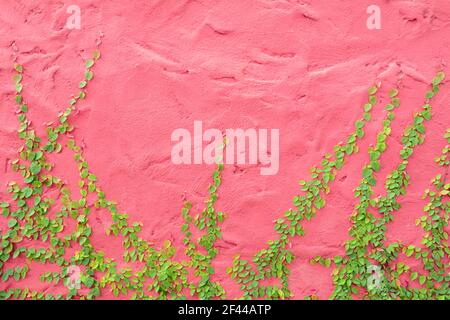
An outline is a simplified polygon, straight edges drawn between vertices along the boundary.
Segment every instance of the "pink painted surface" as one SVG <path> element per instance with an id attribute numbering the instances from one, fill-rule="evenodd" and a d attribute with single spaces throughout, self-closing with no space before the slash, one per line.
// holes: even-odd
<path id="1" fill-rule="evenodd" d="M 20 143 L 17 137 L 11 66 L 14 41 L 19 51 L 19 61 L 25 66 L 24 95 L 31 109 L 30 116 L 40 133 L 44 132 L 43 122 L 54 120 L 66 106 L 84 72 L 83 61 L 89 57 L 99 33 L 103 31 L 102 58 L 95 67 L 95 77 L 74 121 L 77 139 L 84 147 L 86 157 L 107 195 L 118 202 L 121 210 L 128 213 L 132 221 L 143 221 L 144 227 L 141 236 L 158 246 L 166 239 L 173 240 L 182 258 L 181 211 L 183 193 L 198 209 L 202 208 L 213 166 L 201 165 L 172 165 L 170 134 L 176 128 L 192 129 L 194 120 L 202 120 L 205 128 L 280 128 L 280 170 L 276 176 L 261 176 L 256 166 L 226 167 L 217 207 L 228 214 L 223 224 L 223 240 L 219 242 L 220 252 L 215 261 L 216 277 L 225 287 L 230 298 L 240 295 L 238 286 L 225 272 L 237 252 L 248 259 L 276 235 L 271 222 L 292 206 L 291 199 L 299 192 L 298 180 L 309 177 L 308 169 L 315 164 L 353 129 L 353 122 L 361 116 L 367 88 L 376 80 L 381 81 L 383 102 L 391 85 L 400 82 L 402 105 L 398 111 L 388 149 L 382 158 L 383 168 L 378 177 L 382 180 L 399 160 L 400 134 L 421 106 L 427 85 L 441 65 L 450 63 L 450 4 L 449 0 L 389 1 L 345 1 L 249 0 L 191 1 L 187 0 L 103 1 L 22 1 L 0 2 L 0 184 L 0 199 L 7 198 L 5 182 L 18 178 L 10 170 L 8 161 L 15 158 Z M 330 269 L 309 265 L 308 260 L 317 254 L 332 256 L 343 252 L 343 242 L 348 238 L 349 216 L 355 203 L 352 191 L 358 183 L 362 166 L 368 159 L 366 148 L 374 142 L 385 113 L 378 105 L 361 146 L 361 152 L 351 158 L 332 185 L 326 206 L 313 221 L 305 224 L 306 236 L 292 241 L 292 249 L 297 258 L 291 266 L 290 286 L 297 300 L 315 292 L 320 298 L 327 298 L 332 290 Z M 411 184 L 401 201 L 402 207 L 387 230 L 389 239 L 419 244 L 423 233 L 413 224 L 425 205 L 420 195 L 440 169 L 432 161 L 446 143 L 442 136 L 450 121 L 450 92 L 447 84 L 433 102 L 434 117 L 427 125 L 426 143 L 418 147 L 410 162 Z M 112 241 L 102 232 L 110 220 L 105 213 L 95 213 L 93 221 L 95 247 L 118 259 L 121 252 L 120 241 Z M 33 265 L 29 278 L 19 286 L 51 292 L 65 292 L 66 288 L 39 282 L 39 274 L 53 267 Z M 72 184 L 77 182 L 77 172 L 68 155 L 58 155 L 55 172 Z M 71 3 L 81 6 L 81 30 L 64 29 L 67 16 L 66 9 Z M 371 3 L 381 6 L 382 30 L 368 30 L 366 9 Z M 7 220 L 0 216 L 0 228 L 5 228 Z M 0 282 L 0 289 L 10 285 Z"/>

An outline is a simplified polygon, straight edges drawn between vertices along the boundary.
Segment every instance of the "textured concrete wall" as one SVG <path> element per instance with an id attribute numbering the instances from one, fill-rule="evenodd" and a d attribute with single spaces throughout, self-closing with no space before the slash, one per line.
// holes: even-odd
<path id="1" fill-rule="evenodd" d="M 133 221 L 144 222 L 142 236 L 157 245 L 170 238 L 179 249 L 178 257 L 182 257 L 181 210 L 184 197 L 194 202 L 195 208 L 202 209 L 213 165 L 173 165 L 170 158 L 172 131 L 178 127 L 192 130 L 194 120 L 202 120 L 205 128 L 278 128 L 280 132 L 280 169 L 277 175 L 261 176 L 258 166 L 226 166 L 217 208 L 227 213 L 223 226 L 223 240 L 219 241 L 220 253 L 214 263 L 217 270 L 216 278 L 222 282 L 232 298 L 239 294 L 238 286 L 225 272 L 236 253 L 249 258 L 276 236 L 272 222 L 292 206 L 291 198 L 299 192 L 298 180 L 309 177 L 308 169 L 319 162 L 322 156 L 352 131 L 354 121 L 361 117 L 367 88 L 376 81 L 381 82 L 384 103 L 390 86 L 399 84 L 402 105 L 397 111 L 388 150 L 382 157 L 381 180 L 398 163 L 401 132 L 421 105 L 428 84 L 437 70 L 450 61 L 450 2 L 446 0 L 393 1 L 369 0 L 344 1 L 242 0 L 37 1 L 0 1 L 0 199 L 7 199 L 5 183 L 16 178 L 8 165 L 19 147 L 11 71 L 15 46 L 18 59 L 25 66 L 24 93 L 30 107 L 30 116 L 41 134 L 45 129 L 44 122 L 52 121 L 66 106 L 84 72 L 83 61 L 89 57 L 99 33 L 103 33 L 102 58 L 95 68 L 95 78 L 74 119 L 77 139 L 84 147 L 86 157 L 105 191 Z M 330 270 L 307 262 L 316 255 L 332 256 L 343 252 L 343 242 L 348 238 L 349 218 L 355 203 L 352 191 L 361 177 L 361 168 L 368 159 L 366 148 L 374 142 L 384 116 L 383 107 L 375 109 L 359 154 L 351 157 L 332 185 L 326 207 L 312 221 L 305 224 L 306 236 L 292 241 L 292 249 L 297 258 L 292 265 L 291 286 L 296 299 L 315 292 L 320 298 L 327 298 L 332 290 Z M 424 205 L 421 194 L 439 169 L 432 161 L 446 143 L 441 137 L 450 122 L 448 85 L 433 102 L 434 117 L 427 125 L 426 143 L 418 147 L 410 162 L 411 183 L 407 195 L 401 198 L 402 208 L 388 228 L 389 239 L 419 244 L 423 233 L 414 224 Z M 120 242 L 107 239 L 103 231 L 110 221 L 106 214 L 96 213 L 92 222 L 94 228 L 93 243 L 116 259 L 120 254 Z M 77 170 L 65 153 L 54 157 L 57 163 L 54 171 L 70 183 L 76 183 Z M 38 281 L 38 275 L 50 267 L 35 265 L 29 279 L 20 285 L 51 292 L 65 290 Z M 366 7 L 375 3 L 381 7 L 381 30 L 368 30 Z M 65 26 L 71 3 L 81 7 L 81 29 L 68 30 Z M 0 229 L 6 225 L 6 220 L 0 217 Z"/>

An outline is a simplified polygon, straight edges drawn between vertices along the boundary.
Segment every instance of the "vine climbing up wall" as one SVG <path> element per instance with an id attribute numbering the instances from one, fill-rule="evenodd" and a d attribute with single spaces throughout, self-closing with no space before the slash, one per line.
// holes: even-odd
<path id="1" fill-rule="evenodd" d="M 218 18 L 212 26 L 201 28 L 197 40 L 216 44 L 206 53 L 201 45 L 191 49 L 204 57 L 172 58 L 188 49 L 169 55 L 162 34 L 133 33 L 142 26 L 131 24 L 128 29 L 88 32 L 81 38 L 58 25 L 64 11 L 55 9 L 54 26 L 51 43 L 61 47 L 43 49 L 24 36 L 7 41 L 11 35 L 3 35 L 2 56 L 0 153 L 5 166 L 0 193 L 0 299 L 198 299 L 450 299 L 449 197 L 450 185 L 448 178 L 450 138 L 446 54 L 439 32 L 449 32 L 447 27 L 425 19 L 434 29 L 417 29 L 409 35 L 435 48 L 435 55 L 417 50 L 411 57 L 410 40 L 390 39 L 390 47 L 377 39 L 370 45 L 382 52 L 348 59 L 350 52 L 305 58 L 290 37 L 279 41 L 284 53 L 257 40 L 237 47 L 237 61 L 230 57 L 216 37 L 231 34 L 232 42 L 243 43 L 233 31 L 208 33 L 229 20 Z M 176 166 L 170 162 L 170 130 L 199 118 L 210 120 L 207 126 L 278 126 L 281 130 L 280 172 L 275 176 L 260 176 L 258 166 L 229 164 Z M 242 68 L 217 70 L 218 65 L 204 65 L 214 57 L 222 57 L 228 67 L 242 64 Z M 275 16 L 275 23 L 301 9 L 289 6 Z M 126 8 L 125 13 L 141 19 L 158 8 L 151 5 L 141 14 Z M 323 28 L 322 16 L 329 9 L 317 6 L 316 25 L 309 28 Z M 90 16 L 99 18 L 105 7 L 99 3 L 90 8 Z M 189 8 L 177 8 L 185 13 L 183 23 L 189 20 Z M 182 39 L 171 24 L 160 23 Z M 411 6 L 410 16 L 423 11 Z M 219 149 L 228 150 L 227 136 Z M 193 101 L 201 105 L 195 110 L 188 108 Z M 432 8 L 437 16 L 445 16 L 445 12 Z M 113 13 L 110 21 L 123 25 Z M 239 31 L 238 26 L 229 25 L 222 28 Z M 120 32 L 132 35 L 125 41 Z M 320 41 L 307 33 L 317 46 Z M 244 61 L 248 55 L 257 54 L 249 61 Z M 299 24 L 307 27 L 311 18 Z M 37 23 L 45 30 L 42 18 Z M 264 12 L 257 5 L 254 12 Z"/>

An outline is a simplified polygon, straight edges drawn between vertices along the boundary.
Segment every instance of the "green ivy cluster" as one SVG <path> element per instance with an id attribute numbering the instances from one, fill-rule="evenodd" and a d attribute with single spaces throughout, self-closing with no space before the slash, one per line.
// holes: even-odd
<path id="1" fill-rule="evenodd" d="M 22 182 L 9 182 L 8 189 L 12 202 L 0 201 L 0 206 L 3 216 L 8 219 L 8 229 L 0 235 L 0 275 L 3 282 L 15 281 L 19 283 L 27 277 L 32 263 L 51 264 L 59 271 L 45 271 L 40 276 L 40 281 L 55 284 L 63 283 L 68 289 L 63 295 L 33 291 L 25 287 L 0 290 L 0 299 L 94 299 L 108 291 L 115 295 L 135 299 L 183 299 L 197 297 L 201 299 L 227 298 L 225 291 L 219 282 L 214 280 L 213 260 L 218 254 L 216 243 L 221 236 L 220 226 L 226 215 L 215 209 L 224 165 L 219 163 L 212 175 L 213 181 L 209 187 L 205 208 L 199 214 L 193 214 L 193 203 L 186 201 L 182 209 L 185 259 L 175 259 L 176 248 L 167 240 L 158 249 L 139 236 L 142 226 L 140 222 L 130 222 L 127 214 L 119 212 L 117 204 L 107 198 L 73 137 L 74 128 L 70 121 L 78 102 L 86 98 L 88 84 L 94 77 L 93 69 L 101 54 L 97 49 L 92 58 L 86 61 L 84 78 L 79 84 L 80 91 L 71 99 L 66 110 L 59 115 L 57 120 L 48 124 L 45 138 L 38 137 L 27 115 L 29 108 L 23 96 L 23 66 L 16 64 L 14 78 L 19 126 L 18 135 L 23 142 L 18 159 L 12 161 L 12 169 L 21 175 Z M 424 123 L 431 118 L 430 101 L 439 90 L 445 74 L 439 72 L 432 84 L 432 90 L 426 94 L 426 103 L 403 134 L 401 160 L 397 167 L 386 179 L 386 196 L 374 197 L 372 189 L 376 184 L 375 173 L 381 169 L 380 158 L 387 147 L 386 141 L 390 134 L 395 109 L 400 104 L 397 88 L 390 91 L 391 102 L 386 106 L 387 114 L 375 146 L 369 148 L 370 162 L 363 169 L 363 178 L 354 195 L 360 200 L 355 208 L 344 257 L 317 257 L 312 260 L 329 267 L 334 264 L 333 278 L 335 289 L 332 298 L 347 299 L 357 295 L 369 298 L 447 298 L 449 294 L 448 235 L 445 230 L 448 225 L 449 204 L 446 200 L 450 191 L 445 175 L 436 177 L 433 181 L 434 190 L 425 192 L 429 202 L 425 208 L 426 215 L 417 220 L 425 232 L 423 247 L 393 243 L 386 246 L 385 230 L 395 211 L 399 209 L 398 196 L 405 194 L 409 181 L 407 165 L 415 147 L 423 142 L 425 130 Z M 347 158 L 358 151 L 358 141 L 364 137 L 364 127 L 371 119 L 371 111 L 377 103 L 378 86 L 374 86 L 368 89 L 368 101 L 363 107 L 363 115 L 355 124 L 355 130 L 348 137 L 346 142 L 335 145 L 333 154 L 326 154 L 320 164 L 311 169 L 311 180 L 299 182 L 303 193 L 293 198 L 294 208 L 285 212 L 284 217 L 277 220 L 274 227 L 279 238 L 269 241 L 267 247 L 255 254 L 251 262 L 236 257 L 227 271 L 241 286 L 244 299 L 256 298 L 283 299 L 293 296 L 288 287 L 289 265 L 295 257 L 289 247 L 293 238 L 304 235 L 302 221 L 312 219 L 325 205 L 325 197 L 330 191 L 330 186 Z M 89 223 L 92 212 L 109 212 L 112 222 L 105 231 L 106 236 L 121 238 L 125 268 L 101 251 L 97 251 L 91 241 L 93 230 Z M 79 173 L 78 195 L 73 195 L 68 185 L 52 173 L 53 165 L 47 156 L 52 153 L 60 153 L 64 149 L 72 153 Z M 360 293 L 360 288 L 367 288 L 370 277 L 368 271 L 372 265 L 382 266 L 382 285 Z M 400 254 L 413 255 L 423 263 L 423 269 L 417 270 L 395 260 Z M 71 286 L 70 269 L 73 265 L 80 269 L 80 287 Z M 447 170 L 449 163 L 449 149 L 448 144 L 436 161 Z M 413 281 L 417 279 L 422 288 L 414 288 L 400 285 L 402 275 Z M 23 240 L 36 240 L 42 247 L 30 247 L 23 245 Z M 7 269 L 12 260 L 20 258 L 24 262 Z M 275 280 L 273 285 L 262 285 L 266 280 Z M 71 222 L 74 226 L 73 231 L 65 232 Z M 56 190 L 57 195 L 52 197 L 49 190 Z M 73 254 L 69 254 L 71 248 L 77 248 Z M 446 132 L 446 139 L 450 140 L 450 133 Z"/>
<path id="2" fill-rule="evenodd" d="M 223 220 L 224 214 L 215 210 L 214 206 L 221 181 L 222 163 L 213 173 L 213 182 L 210 186 L 206 208 L 193 219 L 189 215 L 191 204 L 186 202 L 182 213 L 187 223 L 182 227 L 185 238 L 187 260 L 179 262 L 174 259 L 175 247 L 167 240 L 160 249 L 156 249 L 138 235 L 142 227 L 141 223 L 128 221 L 128 215 L 118 212 L 116 204 L 108 199 L 97 183 L 97 177 L 89 170 L 89 166 L 75 140 L 66 135 L 74 131 L 69 119 L 79 100 L 85 99 L 88 84 L 94 77 L 93 68 L 101 53 L 96 49 L 92 58 L 86 61 L 85 77 L 79 84 L 80 92 L 70 100 L 69 107 L 58 116 L 57 124 L 52 123 L 48 126 L 45 144 L 35 133 L 27 117 L 28 107 L 24 102 L 22 91 L 23 66 L 15 65 L 16 102 L 19 106 L 19 137 L 25 141 L 20 153 L 21 158 L 13 161 L 13 169 L 21 173 L 24 187 L 15 182 L 10 183 L 8 190 L 19 209 L 13 212 L 8 202 L 0 203 L 4 217 L 10 217 L 7 233 L 1 235 L 0 268 L 11 259 L 19 258 L 21 254 L 27 259 L 27 263 L 14 269 L 0 270 L 4 283 L 11 277 L 19 281 L 27 276 L 29 261 L 56 264 L 60 267 L 60 272 L 45 272 L 40 277 L 40 281 L 58 284 L 61 280 L 68 288 L 68 294 L 51 295 L 17 288 L 0 291 L 0 298 L 69 299 L 76 297 L 82 299 L 92 299 L 101 295 L 102 290 L 107 289 L 116 296 L 123 295 L 133 299 L 186 299 L 186 292 L 203 299 L 222 298 L 226 295 L 220 284 L 211 280 L 214 270 L 210 264 L 219 251 L 213 245 L 221 235 L 218 224 Z M 96 210 L 108 210 L 113 221 L 105 232 L 107 236 L 122 238 L 124 262 L 139 266 L 118 269 L 118 264 L 102 252 L 96 251 L 90 240 L 92 229 L 89 224 L 89 214 Z M 64 137 L 66 146 L 73 154 L 80 176 L 78 187 L 80 198 L 74 199 L 70 190 L 59 178 L 51 175 L 53 165 L 47 161 L 46 155 L 53 152 L 58 153 L 62 151 Z M 43 197 L 47 190 L 57 188 L 62 205 L 53 220 L 46 216 L 55 204 L 55 199 Z M 82 270 L 80 278 L 81 288 L 70 287 L 69 266 L 76 265 Z M 19 245 L 24 238 L 39 240 L 49 244 L 50 248 L 26 248 Z M 64 237 L 60 235 L 64 230 L 64 219 L 71 219 L 76 225 L 75 230 Z M 66 250 L 75 245 L 80 247 L 70 259 L 65 258 Z M 201 234 L 195 242 L 189 229 L 193 223 Z M 194 269 L 194 275 L 198 280 L 188 281 L 188 268 Z"/>
<path id="3" fill-rule="evenodd" d="M 375 173 L 381 169 L 380 158 L 382 154 L 387 148 L 386 140 L 389 136 L 391 132 L 391 123 L 394 119 L 393 107 L 399 107 L 400 101 L 397 97 L 398 93 L 397 88 L 390 91 L 391 102 L 384 108 L 388 111 L 383 123 L 383 128 L 377 136 L 376 146 L 369 148 L 369 153 L 370 161 L 362 170 L 362 179 L 359 186 L 355 190 L 355 195 L 359 200 L 354 209 L 352 220 L 353 224 L 349 232 L 351 239 L 346 242 L 345 247 L 348 259 L 344 259 L 340 256 L 333 258 L 337 266 L 343 264 L 345 267 L 333 273 L 333 280 L 335 284 L 335 291 L 332 297 L 337 296 L 343 292 L 345 296 L 353 293 L 357 293 L 354 283 L 358 284 L 366 279 L 355 279 L 355 273 L 360 273 L 365 274 L 366 268 L 369 264 L 366 254 L 366 248 L 369 243 L 379 243 L 385 229 L 383 225 L 378 223 L 374 215 L 368 210 L 371 205 L 375 205 L 376 201 L 372 200 L 373 192 L 372 188 L 376 185 Z M 395 174 L 395 177 L 405 177 L 401 174 Z M 403 180 L 400 179 L 398 186 L 403 185 Z"/>
<path id="4" fill-rule="evenodd" d="M 436 294 L 435 290 L 438 283 L 450 278 L 450 274 L 446 275 L 444 269 L 439 270 L 439 277 L 434 273 L 429 273 L 433 278 L 427 289 L 423 290 L 411 286 L 409 282 L 402 281 L 402 274 L 410 274 L 410 268 L 403 262 L 395 262 L 402 251 L 408 257 L 415 253 L 417 259 L 421 258 L 426 259 L 425 269 L 433 270 L 432 264 L 437 263 L 442 268 L 444 256 L 448 250 L 441 240 L 445 241 L 448 237 L 443 229 L 449 224 L 444 217 L 434 235 L 437 239 L 423 241 L 425 245 L 430 241 L 439 241 L 440 251 L 429 258 L 429 253 L 412 245 L 406 246 L 398 242 L 387 243 L 386 232 L 388 223 L 394 219 L 394 213 L 402 207 L 398 201 L 399 196 L 406 194 L 406 189 L 409 184 L 409 176 L 407 172 L 408 160 L 413 153 L 415 147 L 423 143 L 425 135 L 425 122 L 431 119 L 431 100 L 439 91 L 439 85 L 444 79 L 444 73 L 439 72 L 432 82 L 432 90 L 427 92 L 422 110 L 414 115 L 413 122 L 405 129 L 402 139 L 402 148 L 400 152 L 400 160 L 395 169 L 388 175 L 385 185 L 385 196 L 374 197 L 372 188 L 376 185 L 375 172 L 380 169 L 379 157 L 387 149 L 386 139 L 390 132 L 390 122 L 394 117 L 393 112 L 388 112 L 382 132 L 378 134 L 376 147 L 369 149 L 370 163 L 363 168 L 362 179 L 359 186 L 355 191 L 355 195 L 359 200 L 355 207 L 351 220 L 352 226 L 349 232 L 350 238 L 345 245 L 345 257 L 337 256 L 332 259 L 317 257 L 311 261 L 316 262 L 329 266 L 334 262 L 333 279 L 335 288 L 331 298 L 338 299 L 350 299 L 354 297 L 359 297 L 373 299 L 381 299 L 442 298 L 448 298 L 450 291 L 446 291 L 448 284 L 439 287 L 440 294 Z M 394 100 L 399 92 L 394 89 L 390 95 L 393 101 L 385 108 L 389 110 L 399 104 L 399 100 Z M 418 278 L 420 286 L 424 284 L 428 279 L 426 275 L 419 275 L 414 271 L 411 278 L 412 282 Z M 423 227 L 430 231 L 431 227 L 424 225 L 429 220 L 425 217 L 421 217 Z M 445 148 L 444 155 L 439 158 L 442 165 L 446 163 Z M 443 211 L 448 211 L 448 207 L 438 199 Z M 439 220 L 437 215 L 430 220 Z M 373 270 L 377 268 L 376 275 Z"/>
<path id="5" fill-rule="evenodd" d="M 299 184 L 302 188 L 304 195 L 294 197 L 293 201 L 295 208 L 285 212 L 284 217 L 277 220 L 274 227 L 280 238 L 268 242 L 268 247 L 258 252 L 252 260 L 256 267 L 256 271 L 249 262 L 236 256 L 232 267 L 228 269 L 229 274 L 240 284 L 244 299 L 255 298 L 283 299 L 291 297 L 291 293 L 288 287 L 288 277 L 290 272 L 288 266 L 294 258 L 293 253 L 288 249 L 290 241 L 295 237 L 304 235 L 304 230 L 301 224 L 303 220 L 311 220 L 317 212 L 325 206 L 325 195 L 330 192 L 329 185 L 335 179 L 337 172 L 345 165 L 345 159 L 358 151 L 357 141 L 364 137 L 364 128 L 367 122 L 371 120 L 371 111 L 377 103 L 376 94 L 378 90 L 377 85 L 368 89 L 368 101 L 363 107 L 364 112 L 362 118 L 355 122 L 355 131 L 348 136 L 346 143 L 334 146 L 334 154 L 326 154 L 319 166 L 311 167 L 311 181 L 300 180 Z M 261 285 L 261 282 L 268 279 L 274 279 L 279 281 L 279 285 Z"/>
<path id="6" fill-rule="evenodd" d="M 190 292 L 192 296 L 197 296 L 202 299 L 225 298 L 225 292 L 221 285 L 217 282 L 212 282 L 211 277 L 214 273 L 214 269 L 212 266 L 212 261 L 218 253 L 218 249 L 214 247 L 215 242 L 221 237 L 221 231 L 219 225 L 224 219 L 224 214 L 215 210 L 214 205 L 217 200 L 217 191 L 221 184 L 221 174 L 223 170 L 223 164 L 219 164 L 217 169 L 213 174 L 214 183 L 209 188 L 209 198 L 206 203 L 206 207 L 201 213 L 196 215 L 192 218 L 190 212 L 193 205 L 189 202 L 185 202 L 182 213 L 185 223 L 182 227 L 185 236 L 184 243 L 186 246 L 186 254 L 190 259 L 189 267 L 194 268 L 194 276 L 199 277 L 199 281 L 193 282 L 190 286 Z M 198 232 L 205 232 L 202 236 L 198 237 L 196 241 L 192 240 L 193 235 L 191 229 L 192 224 L 196 227 Z"/>
<path id="7" fill-rule="evenodd" d="M 339 256 L 332 258 L 317 257 L 310 261 L 330 267 L 333 262 L 336 266 L 332 277 L 336 288 L 331 298 L 340 299 L 347 299 L 359 293 L 358 287 L 373 288 L 366 282 L 370 279 L 371 261 L 383 265 L 390 259 L 396 258 L 396 253 L 403 249 L 399 243 L 393 243 L 386 247 L 382 244 L 385 239 L 386 224 L 393 219 L 393 212 L 399 209 L 398 196 L 405 194 L 409 181 L 409 177 L 406 171 L 408 159 L 412 154 L 415 147 L 423 142 L 425 130 L 424 122 L 431 118 L 430 100 L 439 92 L 439 86 L 446 76 L 440 71 L 433 80 L 431 90 L 426 93 L 426 100 L 422 111 L 414 116 L 413 124 L 406 128 L 402 141 L 403 147 L 400 153 L 402 161 L 386 180 L 386 196 L 373 198 L 372 187 L 376 185 L 375 173 L 381 169 L 380 156 L 387 148 L 386 141 L 391 132 L 390 124 L 394 119 L 393 110 L 400 105 L 397 89 L 392 89 L 389 93 L 391 100 L 386 106 L 387 115 L 383 122 L 383 129 L 377 136 L 377 144 L 369 149 L 370 163 L 362 169 L 363 180 L 354 193 L 359 200 L 352 216 L 353 225 L 350 231 L 351 240 L 345 242 L 346 257 Z M 294 197 L 295 210 L 290 210 L 285 213 L 285 219 L 278 219 L 275 223 L 275 229 L 279 235 L 279 239 L 268 242 L 269 247 L 258 252 L 253 259 L 256 269 L 255 271 L 249 262 L 236 257 L 233 266 L 228 271 L 240 284 L 245 298 L 285 298 L 291 295 L 288 287 L 289 265 L 295 256 L 287 249 L 291 237 L 303 235 L 304 231 L 300 223 L 303 219 L 310 220 L 325 204 L 324 195 L 329 192 L 329 182 L 334 180 L 336 173 L 344 164 L 345 157 L 357 151 L 356 139 L 364 137 L 364 124 L 371 119 L 370 112 L 377 102 L 376 94 L 378 90 L 377 85 L 368 89 L 369 97 L 368 103 L 364 105 L 363 119 L 356 121 L 356 131 L 348 138 L 346 146 L 336 145 L 334 158 L 330 155 L 326 155 L 319 168 L 315 167 L 311 168 L 312 178 L 309 182 L 299 181 L 306 195 Z M 372 298 L 410 298 L 413 296 L 403 291 L 397 295 L 380 290 L 376 287 L 373 291 L 361 296 Z M 259 283 L 267 279 L 277 279 L 280 285 L 264 286 Z M 369 208 L 375 208 L 382 217 L 378 218 L 373 215 Z M 383 276 L 380 287 L 387 288 L 388 281 Z M 396 278 L 393 282 L 398 287 L 399 282 Z"/>

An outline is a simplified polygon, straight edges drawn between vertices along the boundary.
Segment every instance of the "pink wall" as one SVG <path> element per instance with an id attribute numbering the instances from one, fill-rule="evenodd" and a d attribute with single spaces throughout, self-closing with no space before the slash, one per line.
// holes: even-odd
<path id="1" fill-rule="evenodd" d="M 343 1 L 251 0 L 190 1 L 182 0 L 109 1 L 21 1 L 0 2 L 0 200 L 7 197 L 5 183 L 16 178 L 8 165 L 19 147 L 12 80 L 13 42 L 17 46 L 19 60 L 25 67 L 24 94 L 30 106 L 30 117 L 42 134 L 45 122 L 53 120 L 66 106 L 84 72 L 83 62 L 95 47 L 95 40 L 103 31 L 102 58 L 95 67 L 95 77 L 74 121 L 78 140 L 84 147 L 86 157 L 107 195 L 117 201 L 121 210 L 130 214 L 131 221 L 142 221 L 144 225 L 141 236 L 158 246 L 166 239 L 172 240 L 182 255 L 181 212 L 184 194 L 198 209 L 202 208 L 213 166 L 203 165 L 173 165 L 170 158 L 172 131 L 177 128 L 192 129 L 194 120 L 202 120 L 205 128 L 280 128 L 280 169 L 277 175 L 261 176 L 258 166 L 225 166 L 218 208 L 228 214 L 222 226 L 223 238 L 218 244 L 220 252 L 214 263 L 217 277 L 232 298 L 239 295 L 238 285 L 224 272 L 237 252 L 248 259 L 276 236 L 272 222 L 292 206 L 291 198 L 299 192 L 298 180 L 309 177 L 308 169 L 320 161 L 321 157 L 352 131 L 354 121 L 361 117 L 361 107 L 366 98 L 366 90 L 376 80 L 381 82 L 384 101 L 391 85 L 399 83 L 402 105 L 397 111 L 388 150 L 382 158 L 381 180 L 398 163 L 401 132 L 421 106 L 427 86 L 438 69 L 450 61 L 450 2 L 446 0 L 395 1 L 367 0 Z M 290 284 L 296 299 L 314 293 L 326 299 L 332 291 L 331 270 L 308 262 L 315 255 L 332 256 L 343 253 L 343 242 L 348 239 L 349 217 L 355 203 L 352 191 L 361 177 L 361 168 L 368 159 L 367 146 L 374 143 L 384 113 L 381 107 L 376 108 L 359 153 L 351 158 L 332 185 L 326 206 L 314 220 L 305 224 L 306 236 L 292 241 L 292 249 L 297 258 L 291 266 Z M 427 125 L 426 143 L 417 148 L 410 162 L 411 183 L 407 195 L 401 198 L 402 208 L 387 231 L 389 239 L 419 244 L 422 234 L 414 220 L 422 214 L 421 193 L 440 170 L 432 161 L 446 143 L 442 137 L 450 122 L 448 86 L 444 86 L 433 103 L 434 117 Z M 120 242 L 112 242 L 102 231 L 111 220 L 105 215 L 97 214 L 93 222 L 95 247 L 118 259 Z M 48 267 L 35 265 L 23 286 L 51 292 L 65 291 L 63 287 L 39 282 L 38 277 Z M 54 171 L 70 183 L 76 183 L 77 170 L 65 153 L 60 156 Z M 81 6 L 81 30 L 66 30 L 67 8 L 71 3 Z M 366 8 L 372 4 L 380 5 L 382 19 L 381 30 L 368 30 Z M 0 229 L 5 227 L 7 220 L 0 216 Z"/>

